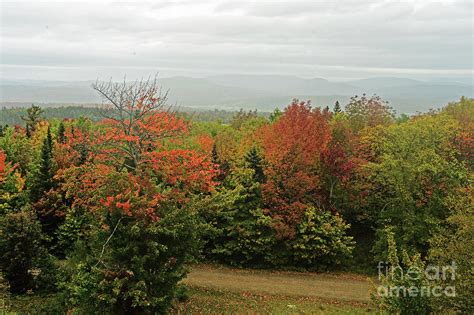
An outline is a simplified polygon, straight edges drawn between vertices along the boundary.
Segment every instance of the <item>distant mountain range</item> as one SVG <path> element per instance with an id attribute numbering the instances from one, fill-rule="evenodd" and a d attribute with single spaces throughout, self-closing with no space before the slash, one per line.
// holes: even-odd
<path id="1" fill-rule="evenodd" d="M 204 78 L 176 77 L 158 79 L 164 90 L 169 90 L 169 102 L 185 107 L 208 109 L 214 108 L 232 110 L 241 108 L 248 109 L 258 109 L 262 111 L 270 111 L 277 107 L 282 108 L 288 104 L 294 97 L 303 100 L 311 100 L 315 106 L 332 106 L 337 99 L 342 105 L 347 102 L 351 96 L 364 93 L 368 95 L 377 94 L 390 103 L 398 113 L 413 113 L 443 106 L 449 102 L 458 100 L 461 96 L 474 97 L 472 82 L 468 83 L 451 81 L 435 80 L 428 82 L 402 78 L 383 77 L 341 82 L 334 82 L 321 78 L 305 79 L 293 76 L 261 75 L 219 75 Z M 0 101 L 3 106 L 27 106 L 32 103 L 52 104 L 56 103 L 67 104 L 94 104 L 101 103 L 101 99 L 91 88 L 92 81 L 80 81 L 72 82 L 60 81 L 14 80 L 0 79 Z"/>

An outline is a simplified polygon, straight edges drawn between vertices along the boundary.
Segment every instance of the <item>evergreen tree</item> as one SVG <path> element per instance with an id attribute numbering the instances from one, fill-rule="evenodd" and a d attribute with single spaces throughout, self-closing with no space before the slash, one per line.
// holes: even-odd
<path id="1" fill-rule="evenodd" d="M 263 183 L 265 181 L 265 177 L 263 169 L 262 160 L 256 148 L 257 147 L 252 147 L 246 155 L 245 160 L 249 168 L 253 169 L 254 171 L 253 179 L 257 182 L 259 183 Z"/>
<path id="2" fill-rule="evenodd" d="M 230 170 L 230 166 L 228 162 L 226 161 L 221 161 L 217 151 L 216 145 L 214 144 L 212 148 L 212 163 L 218 165 L 219 173 L 216 177 L 217 181 L 223 182 L 228 174 Z"/>
<path id="3" fill-rule="evenodd" d="M 79 152 L 80 154 L 79 161 L 79 165 L 83 165 L 87 160 L 89 154 L 89 150 L 87 144 L 80 144 L 78 147 Z M 135 167 L 133 163 L 133 160 L 127 159 L 125 163 L 129 169 L 133 169 Z"/>
<path id="4" fill-rule="evenodd" d="M 29 137 L 30 133 L 35 131 L 36 126 L 37 124 L 41 119 L 41 115 L 43 111 L 40 106 L 39 106 L 32 104 L 32 106 L 31 107 L 27 109 L 27 115 L 25 116 L 21 116 L 21 118 L 26 124 L 27 136 Z"/>
<path id="5" fill-rule="evenodd" d="M 50 128 L 48 126 L 47 137 L 43 140 L 43 145 L 41 151 L 41 156 L 40 167 L 37 175 L 31 187 L 30 192 L 30 198 L 32 202 L 36 202 L 42 197 L 44 193 L 50 190 L 53 186 L 52 153 L 52 140 Z"/>
<path id="6" fill-rule="evenodd" d="M 341 105 L 340 107 L 339 101 L 336 101 L 334 108 L 334 113 L 339 113 L 343 110 L 341 110 Z"/>
<path id="7" fill-rule="evenodd" d="M 64 144 L 66 142 L 65 133 L 65 127 L 63 122 L 61 122 L 58 129 L 58 137 L 57 135 L 58 142 Z"/>

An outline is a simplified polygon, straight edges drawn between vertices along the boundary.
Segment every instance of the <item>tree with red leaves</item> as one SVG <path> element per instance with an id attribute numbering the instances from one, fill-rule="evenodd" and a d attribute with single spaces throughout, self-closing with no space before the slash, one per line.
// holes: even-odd
<path id="1" fill-rule="evenodd" d="M 286 109 L 282 116 L 272 125 L 264 126 L 261 131 L 264 157 L 267 163 L 265 172 L 268 180 L 263 186 L 263 196 L 268 212 L 272 217 L 280 237 L 285 238 L 291 238 L 294 234 L 294 228 L 299 222 L 306 208 L 310 205 L 317 205 L 321 200 L 319 193 L 321 182 L 318 170 L 319 157 L 327 148 L 331 135 L 328 127 L 329 113 L 323 112 L 318 108 L 312 108 L 309 102 L 294 100 Z"/>
<path id="2" fill-rule="evenodd" d="M 73 208 L 88 209 L 94 220 L 95 232 L 90 235 L 89 243 L 93 244 L 92 257 L 87 257 L 87 270 L 78 265 L 78 275 L 85 273 L 96 279 L 94 288 L 81 297 L 86 301 L 92 301 L 94 310 L 112 310 L 118 312 L 162 313 L 168 308 L 176 290 L 176 284 L 186 273 L 185 265 L 197 251 L 199 246 L 196 211 L 192 208 L 192 201 L 195 195 L 209 192 L 213 189 L 216 172 L 208 154 L 179 147 L 181 137 L 188 132 L 187 123 L 165 108 L 166 94 L 162 95 L 155 79 L 131 83 L 98 82 L 92 86 L 110 103 L 102 112 L 105 118 L 88 142 L 89 150 L 86 162 L 61 171 L 58 175 L 64 183 L 63 188 L 68 196 L 74 196 Z M 83 284 L 74 275 L 71 280 L 70 292 L 76 292 Z"/>

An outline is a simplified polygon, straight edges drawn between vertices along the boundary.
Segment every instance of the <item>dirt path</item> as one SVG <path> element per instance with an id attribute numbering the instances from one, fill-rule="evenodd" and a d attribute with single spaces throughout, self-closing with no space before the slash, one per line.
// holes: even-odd
<path id="1" fill-rule="evenodd" d="M 261 293 L 291 296 L 303 296 L 342 300 L 348 301 L 369 302 L 369 291 L 372 287 L 369 281 L 365 277 L 350 275 L 346 275 L 286 272 L 277 272 L 254 270 L 245 270 L 203 265 L 193 267 L 192 271 L 184 281 L 188 285 L 192 286 L 240 292 L 245 291 L 256 293 Z"/>

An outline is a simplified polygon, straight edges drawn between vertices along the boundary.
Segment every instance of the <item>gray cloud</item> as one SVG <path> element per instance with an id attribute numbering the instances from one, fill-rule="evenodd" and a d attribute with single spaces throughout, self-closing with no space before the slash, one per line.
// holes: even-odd
<path id="1" fill-rule="evenodd" d="M 158 70 L 164 75 L 203 75 L 234 72 L 288 74 L 310 77 L 320 76 L 330 78 L 361 77 L 380 75 L 390 75 L 418 77 L 443 76 L 472 76 L 473 27 L 472 2 L 459 0 L 431 1 L 420 0 L 404 1 L 387 0 L 291 1 L 186 1 L 115 2 L 91 1 L 74 2 L 14 1 L 1 3 L 1 60 L 2 77 L 58 79 L 89 79 L 113 75 L 147 75 Z"/>

